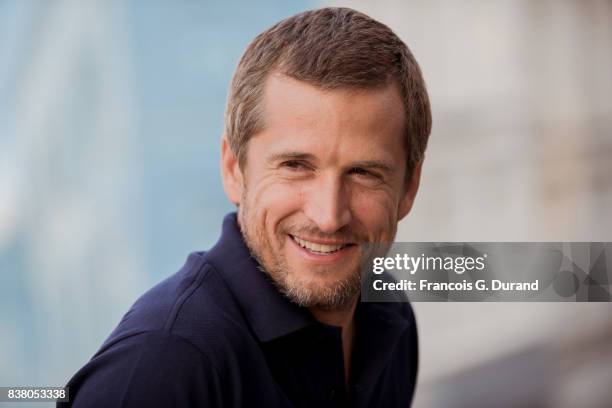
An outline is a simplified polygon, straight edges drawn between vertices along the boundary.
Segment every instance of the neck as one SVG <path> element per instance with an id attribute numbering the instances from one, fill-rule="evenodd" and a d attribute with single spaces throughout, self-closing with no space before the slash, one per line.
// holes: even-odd
<path id="1" fill-rule="evenodd" d="M 319 308 L 311 308 L 309 309 L 315 319 L 320 322 L 329 325 L 341 327 L 342 331 L 342 341 L 344 362 L 345 374 L 345 385 L 348 391 L 350 380 L 350 367 L 352 350 L 355 331 L 354 313 L 357 305 L 357 297 L 348 308 L 340 310 L 326 310 Z"/>
<path id="2" fill-rule="evenodd" d="M 350 305 L 349 307 L 337 310 L 331 310 L 315 307 L 311 307 L 309 310 L 315 319 L 320 322 L 328 325 L 340 327 L 344 330 L 353 324 L 354 313 L 357 305 L 356 298 Z"/>

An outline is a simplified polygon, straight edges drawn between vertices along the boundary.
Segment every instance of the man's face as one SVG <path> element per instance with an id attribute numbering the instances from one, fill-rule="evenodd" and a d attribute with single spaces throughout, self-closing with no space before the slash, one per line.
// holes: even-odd
<path id="1" fill-rule="evenodd" d="M 406 158 L 403 139 L 404 115 L 402 99 L 396 84 L 373 90 L 324 90 L 280 74 L 273 74 L 267 79 L 263 100 L 264 130 L 252 136 L 248 144 L 246 162 L 241 170 L 226 143 L 223 150 L 223 166 L 225 187 L 230 199 L 239 205 L 239 221 L 247 245 L 279 289 L 295 302 L 304 306 L 337 309 L 347 307 L 355 300 L 360 288 L 360 261 L 366 242 L 391 242 L 395 237 L 397 222 L 409 212 L 418 184 L 418 173 L 408 185 L 405 180 Z"/>

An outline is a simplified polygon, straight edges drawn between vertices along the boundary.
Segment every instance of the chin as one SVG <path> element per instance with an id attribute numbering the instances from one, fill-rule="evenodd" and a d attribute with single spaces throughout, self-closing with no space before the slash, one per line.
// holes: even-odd
<path id="1" fill-rule="evenodd" d="M 294 275 L 287 276 L 284 282 L 276 282 L 283 293 L 293 302 L 301 306 L 309 308 L 316 308 L 330 310 L 340 310 L 349 307 L 360 292 L 360 276 L 353 273 L 344 273 L 334 277 L 328 276 L 325 277 L 317 276 L 311 272 L 305 272 L 310 275 L 311 279 L 303 279 L 304 275 L 298 276 Z"/>

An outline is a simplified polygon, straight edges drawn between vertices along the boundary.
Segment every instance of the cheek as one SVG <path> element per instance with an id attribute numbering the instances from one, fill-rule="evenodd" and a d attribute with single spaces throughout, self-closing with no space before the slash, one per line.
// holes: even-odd
<path id="1" fill-rule="evenodd" d="M 263 218 L 267 230 L 275 231 L 279 223 L 286 217 L 300 209 L 303 198 L 303 192 L 298 183 L 289 183 L 270 180 L 263 180 L 249 191 L 249 202 L 255 216 L 261 223 Z"/>
<path id="2" fill-rule="evenodd" d="M 372 234 L 375 240 L 383 240 L 387 239 L 394 234 L 395 227 L 397 220 L 397 200 L 384 192 L 377 192 L 379 193 L 359 194 L 354 196 L 352 202 L 352 208 L 354 217 Z"/>

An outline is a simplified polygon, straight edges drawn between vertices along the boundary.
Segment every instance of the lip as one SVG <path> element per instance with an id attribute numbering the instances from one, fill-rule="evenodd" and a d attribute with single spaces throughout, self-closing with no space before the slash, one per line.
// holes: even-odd
<path id="1" fill-rule="evenodd" d="M 311 238 L 302 236 L 287 234 L 291 237 L 295 237 L 305 241 L 307 241 L 318 244 L 325 245 L 350 245 L 355 243 L 353 242 L 343 241 L 333 240 L 329 240 L 317 238 Z"/>
<path id="2" fill-rule="evenodd" d="M 306 261 L 310 263 L 324 265 L 334 264 L 347 258 L 357 250 L 358 246 L 352 243 L 332 253 L 326 254 L 318 254 L 310 251 L 302 247 L 295 241 L 291 235 L 287 234 L 287 240 L 290 241 L 290 246 Z M 310 241 L 318 244 L 333 245 L 345 244 L 345 243 L 336 241 L 322 240 L 319 239 Z M 298 238 L 302 239 L 304 238 L 298 237 Z"/>

